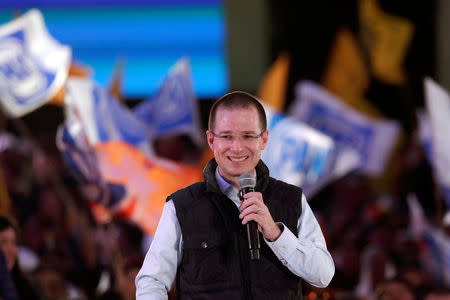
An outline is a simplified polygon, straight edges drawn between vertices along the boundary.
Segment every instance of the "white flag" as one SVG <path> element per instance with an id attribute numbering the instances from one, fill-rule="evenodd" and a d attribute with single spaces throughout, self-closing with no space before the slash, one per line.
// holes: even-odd
<path id="1" fill-rule="evenodd" d="M 265 108 L 267 118 L 270 137 L 267 146 L 262 153 L 262 159 L 268 167 L 272 177 L 282 180 L 288 183 L 302 187 L 306 196 L 310 197 L 322 187 L 331 181 L 338 178 L 355 169 L 359 166 L 359 157 L 357 153 L 350 149 L 338 148 L 331 138 L 306 125 L 294 119 L 278 113 L 266 105 Z"/>
<path id="2" fill-rule="evenodd" d="M 5 24 L 0 27 L 0 96 L 1 102 L 7 113 L 14 117 L 20 117 L 44 104 L 61 89 L 67 77 L 71 59 L 71 49 L 67 46 L 62 45 L 50 36 L 46 28 L 42 15 L 39 10 L 33 9 L 23 15 Z"/>
<path id="3" fill-rule="evenodd" d="M 437 179 L 447 203 L 450 208 L 450 135 L 449 131 L 450 127 L 450 94 L 430 78 L 426 78 L 424 81 L 426 107 L 429 118 L 431 133 L 431 162 Z"/>
<path id="4" fill-rule="evenodd" d="M 145 124 L 134 115 L 126 106 L 115 99 L 103 88 L 89 79 L 71 78 L 67 80 L 66 89 L 66 96 L 65 100 L 67 119 L 74 118 L 69 114 L 78 114 L 77 118 L 81 120 L 82 126 L 92 146 L 100 142 L 113 141 L 123 141 L 136 147 L 143 151 L 147 156 L 151 156 L 153 153 L 149 140 L 151 133 Z"/>
<path id="5" fill-rule="evenodd" d="M 295 101 L 290 109 L 289 114 L 298 120 L 303 122 L 327 135 L 331 137 L 337 145 L 352 149 L 358 152 L 361 160 L 361 170 L 370 175 L 379 175 L 384 171 L 385 165 L 390 155 L 400 129 L 399 123 L 392 121 L 380 121 L 369 118 L 350 107 L 328 92 L 319 85 L 309 81 L 298 82 L 296 89 L 296 97 Z"/>

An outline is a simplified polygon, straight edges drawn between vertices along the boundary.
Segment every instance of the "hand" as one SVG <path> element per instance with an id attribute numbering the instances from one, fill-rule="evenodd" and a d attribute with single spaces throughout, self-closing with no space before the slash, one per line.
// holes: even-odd
<path id="1" fill-rule="evenodd" d="M 246 224 L 251 220 L 255 221 L 258 225 L 258 230 L 262 233 L 264 237 L 270 241 L 274 241 L 280 236 L 281 232 L 280 228 L 278 226 L 274 221 L 267 207 L 263 201 L 262 194 L 259 192 L 251 192 L 244 195 L 245 201 L 241 201 L 241 212 L 239 216 L 242 220 L 242 224 Z"/>

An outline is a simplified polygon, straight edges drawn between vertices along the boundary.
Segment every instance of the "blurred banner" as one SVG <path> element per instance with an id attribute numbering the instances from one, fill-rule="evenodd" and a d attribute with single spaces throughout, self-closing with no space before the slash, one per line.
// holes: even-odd
<path id="1" fill-rule="evenodd" d="M 447 234 L 440 229 L 430 224 L 426 219 L 424 215 L 423 210 L 418 201 L 415 195 L 408 195 L 408 202 L 410 217 L 410 230 L 412 235 L 418 243 L 422 267 L 432 276 L 432 278 L 448 288 L 450 285 L 450 239 Z"/>
<path id="2" fill-rule="evenodd" d="M 276 110 L 281 112 L 284 110 L 287 85 L 287 81 L 289 73 L 290 61 L 290 57 L 288 53 L 282 52 L 277 58 L 273 64 L 265 75 L 257 92 L 258 98 Z"/>
<path id="3" fill-rule="evenodd" d="M 70 47 L 62 45 L 50 36 L 47 30 L 41 13 L 34 9 L 0 27 L 0 97 L 2 105 L 8 114 L 13 117 L 20 117 L 44 104 L 62 88 L 67 77 L 71 59 L 71 51 Z"/>
<path id="4" fill-rule="evenodd" d="M 148 158 L 139 150 L 123 142 L 109 142 L 96 144 L 95 149 L 99 162 L 100 171 L 105 181 L 116 186 L 122 186 L 126 189 L 123 197 L 110 211 L 121 216 L 133 221 L 141 226 L 146 233 L 153 234 L 155 231 L 167 196 L 179 189 L 189 185 L 195 182 L 203 180 L 203 175 L 201 169 L 188 166 L 159 158 Z"/>
<path id="5" fill-rule="evenodd" d="M 414 26 L 412 22 L 402 17 L 383 12 L 377 0 L 359 0 L 358 13 L 359 11 L 360 33 L 361 41 L 365 50 L 368 52 L 372 73 L 379 80 L 386 83 L 394 85 L 401 85 L 406 83 L 407 77 L 403 69 L 403 63 L 414 33 Z"/>
<path id="6" fill-rule="evenodd" d="M 197 145 L 202 145 L 204 142 L 204 136 L 200 128 L 199 111 L 196 97 L 194 93 L 189 60 L 186 58 L 182 58 L 169 70 L 168 74 L 162 83 L 156 95 L 142 102 L 134 108 L 134 113 L 136 117 L 145 122 L 151 131 L 155 133 L 155 137 L 184 134 L 188 134 Z"/>
<path id="7" fill-rule="evenodd" d="M 165 200 L 168 195 L 179 189 L 198 181 L 202 180 L 202 170 L 162 159 L 146 157 L 142 152 L 132 146 L 120 141 L 101 143 L 96 144 L 94 148 L 90 146 L 87 138 L 84 134 L 82 128 L 75 122 L 66 122 L 65 126 L 59 128 L 57 139 L 57 144 L 62 153 L 65 163 L 80 184 L 82 189 L 89 199 L 93 213 L 99 223 L 104 223 L 109 221 L 114 214 L 136 222 L 147 234 L 153 234 L 156 229 Z"/>
<path id="8" fill-rule="evenodd" d="M 427 142 L 429 151 L 431 164 L 432 164 L 436 179 L 440 187 L 448 207 L 450 207 L 450 141 L 449 137 L 450 119 L 450 94 L 430 78 L 424 78 L 424 84 L 426 107 L 429 124 L 428 130 L 430 133 L 430 142 Z M 426 127 L 424 117 L 422 117 L 422 133 Z"/>
<path id="9" fill-rule="evenodd" d="M 263 150 L 261 158 L 267 165 L 270 171 L 271 176 L 277 179 L 302 187 L 307 197 L 310 197 L 322 187 L 333 180 L 338 178 L 359 167 L 359 157 L 357 153 L 350 149 L 338 148 L 331 138 L 310 127 L 282 114 L 276 112 L 270 107 L 266 105 L 265 108 L 267 116 L 268 126 L 270 137 L 267 147 Z"/>
<path id="10" fill-rule="evenodd" d="M 113 141 L 123 141 L 135 146 L 145 153 L 150 157 L 153 153 L 151 143 L 152 133 L 143 122 L 136 117 L 126 106 L 108 94 L 105 89 L 100 86 L 89 79 L 77 78 L 71 78 L 67 80 L 65 104 L 67 118 L 72 118 L 71 114 L 77 114 L 88 139 L 90 144 L 94 145 L 100 142 Z"/>
<path id="11" fill-rule="evenodd" d="M 386 162 L 390 156 L 400 130 L 399 124 L 394 121 L 384 121 L 374 120 L 363 115 L 357 111 L 351 108 L 336 97 L 328 92 L 318 84 L 308 81 L 302 81 L 297 84 L 296 91 L 296 98 L 290 110 L 290 115 L 327 135 L 331 137 L 338 146 L 352 149 L 358 152 L 361 162 L 361 170 L 367 174 L 375 176 L 379 175 L 384 171 Z"/>

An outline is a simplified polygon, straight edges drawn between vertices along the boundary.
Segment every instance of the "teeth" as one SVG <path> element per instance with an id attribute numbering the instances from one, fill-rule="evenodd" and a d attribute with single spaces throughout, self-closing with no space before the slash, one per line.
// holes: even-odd
<path id="1" fill-rule="evenodd" d="M 246 159 L 247 157 L 238 158 L 234 158 L 230 157 L 230 161 L 231 160 L 235 162 L 240 162 Z"/>

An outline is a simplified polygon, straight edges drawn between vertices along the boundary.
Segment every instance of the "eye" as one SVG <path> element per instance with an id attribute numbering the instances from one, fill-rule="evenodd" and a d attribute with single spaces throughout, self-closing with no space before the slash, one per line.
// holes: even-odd
<path id="1" fill-rule="evenodd" d="M 231 140 L 232 138 L 232 136 L 230 135 L 223 135 L 219 137 L 225 140 Z"/>
<path id="2" fill-rule="evenodd" d="M 243 135 L 243 137 L 245 140 L 249 140 L 254 138 L 254 136 L 246 134 L 247 135 Z"/>

